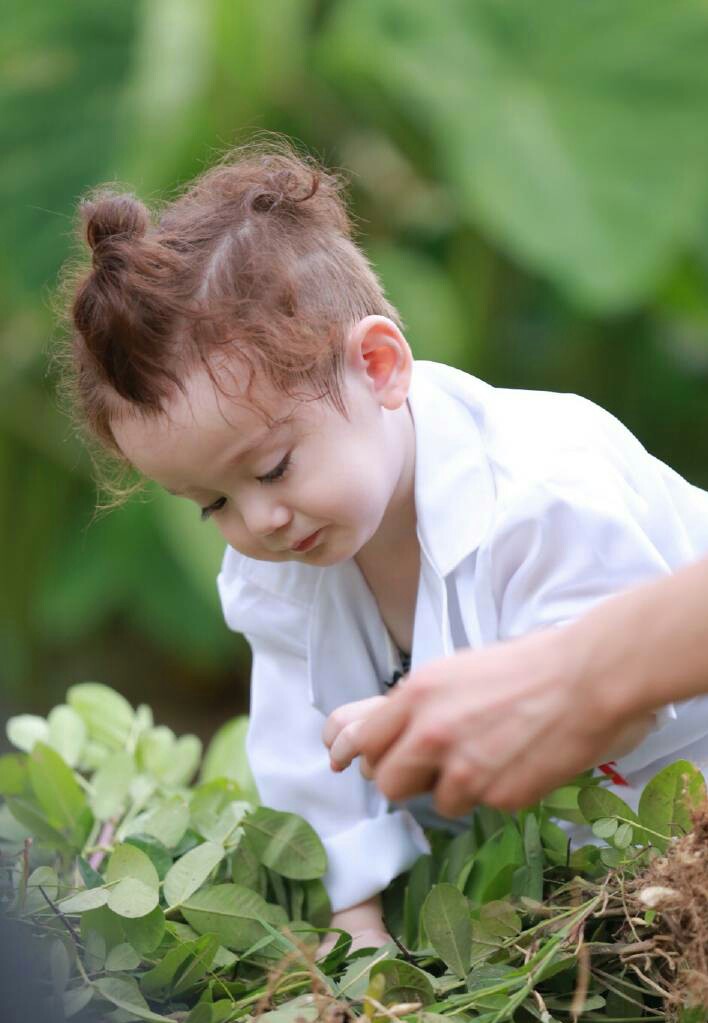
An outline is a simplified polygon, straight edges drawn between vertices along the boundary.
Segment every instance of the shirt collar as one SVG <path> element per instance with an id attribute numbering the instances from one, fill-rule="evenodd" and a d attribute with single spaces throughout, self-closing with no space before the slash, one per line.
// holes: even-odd
<path id="1" fill-rule="evenodd" d="M 465 373 L 440 364 L 417 360 L 414 365 L 408 399 L 415 427 L 416 439 L 415 494 L 419 541 L 423 551 L 441 576 L 445 576 L 477 549 L 490 524 L 495 500 L 494 481 L 484 449 L 480 427 L 481 405 L 477 391 L 488 386 Z"/>

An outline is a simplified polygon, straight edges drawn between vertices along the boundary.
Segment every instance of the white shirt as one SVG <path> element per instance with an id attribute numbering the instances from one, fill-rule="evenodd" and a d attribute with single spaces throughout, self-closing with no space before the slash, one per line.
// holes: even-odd
<path id="1" fill-rule="evenodd" d="M 464 646 L 478 647 L 576 618 L 601 599 L 628 586 L 670 572 L 708 552 L 708 495 L 653 458 L 613 416 L 579 396 L 494 388 L 461 371 L 430 362 L 416 362 L 409 397 L 416 437 L 415 492 L 421 567 L 413 633 L 412 669 Z M 298 562 L 255 562 L 227 547 L 218 582 L 226 622 L 249 639 L 253 657 L 249 758 L 263 804 L 301 814 L 318 832 L 328 853 L 327 885 L 334 910 L 348 907 L 381 890 L 428 848 L 422 830 L 409 809 L 391 808 L 372 783 L 361 777 L 357 763 L 341 774 L 332 773 L 321 735 L 325 719 L 338 705 L 381 693 L 392 669 L 391 643 L 375 601 L 354 560 L 322 569 Z M 654 732 L 616 766 L 632 782 L 652 773 L 651 766 L 697 745 L 708 755 L 708 698 L 700 697 L 678 705 L 678 713 L 662 715 Z M 423 809 L 426 825 L 435 818 Z"/>

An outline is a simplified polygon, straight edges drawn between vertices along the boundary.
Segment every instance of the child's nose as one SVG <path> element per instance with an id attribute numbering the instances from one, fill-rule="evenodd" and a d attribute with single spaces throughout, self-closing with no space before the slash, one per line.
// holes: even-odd
<path id="1" fill-rule="evenodd" d="M 282 504 L 269 501 L 259 501 L 250 506 L 244 514 L 247 527 L 253 536 L 263 539 L 278 531 L 287 525 L 291 517 L 289 510 Z"/>

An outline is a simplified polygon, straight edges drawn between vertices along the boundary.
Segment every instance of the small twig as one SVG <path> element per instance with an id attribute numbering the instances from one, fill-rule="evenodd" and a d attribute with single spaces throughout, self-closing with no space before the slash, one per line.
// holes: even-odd
<path id="1" fill-rule="evenodd" d="M 421 1008 L 422 1002 L 402 1003 L 389 1007 L 385 1006 L 371 996 L 366 996 L 366 1002 L 373 1006 L 377 1011 L 396 1023 L 398 1023 L 400 1016 L 395 1013 L 397 1009 L 400 1015 L 404 1015 L 417 1010 Z"/>
<path id="2" fill-rule="evenodd" d="M 87 985 L 91 985 L 91 981 L 87 975 L 82 962 L 80 953 L 81 941 L 73 926 L 68 919 L 59 910 L 53 901 L 45 891 L 43 886 L 39 885 L 38 888 L 42 895 L 49 905 L 55 915 L 58 917 L 69 933 L 75 948 L 77 966 L 82 977 Z"/>
<path id="3" fill-rule="evenodd" d="M 578 963 L 577 979 L 570 1009 L 570 1013 L 574 1023 L 580 1018 L 586 999 L 589 987 L 590 973 L 590 956 L 589 951 L 584 941 L 584 935 L 581 931 L 579 942 L 575 953 Z"/>
<path id="4" fill-rule="evenodd" d="M 409 962 L 413 963 L 415 962 L 414 958 L 411 954 L 402 943 L 395 935 L 391 934 L 391 938 L 398 948 L 402 955 L 405 960 Z"/>
<path id="5" fill-rule="evenodd" d="M 103 825 L 96 844 L 98 849 L 90 855 L 88 862 L 90 866 L 97 871 L 110 848 L 110 843 L 115 833 L 117 822 L 116 818 L 111 818 Z"/>
<path id="6" fill-rule="evenodd" d="M 635 963 L 629 963 L 630 968 L 647 984 L 660 994 L 665 999 L 669 999 L 671 996 L 670 992 L 663 988 L 657 983 L 643 973 Z"/>

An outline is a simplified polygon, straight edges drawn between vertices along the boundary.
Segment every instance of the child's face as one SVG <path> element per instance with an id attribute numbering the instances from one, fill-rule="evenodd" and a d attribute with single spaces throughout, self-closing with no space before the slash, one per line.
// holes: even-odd
<path id="1" fill-rule="evenodd" d="M 186 380 L 186 395 L 178 394 L 169 403 L 164 415 L 145 417 L 130 413 L 112 421 L 113 434 L 124 455 L 145 475 L 169 490 L 196 502 L 204 519 L 211 517 L 230 546 L 252 559 L 271 561 L 301 561 L 324 567 L 354 556 L 376 533 L 389 506 L 397 506 L 412 489 L 413 426 L 405 401 L 410 375 L 410 350 L 398 331 L 392 340 L 384 334 L 381 350 L 373 357 L 358 351 L 359 339 L 346 351 L 343 393 L 349 417 L 345 418 L 323 399 L 296 401 L 256 379 L 252 393 L 258 404 L 248 401 L 236 373 L 228 372 L 224 394 L 217 390 L 205 369 L 195 370 Z M 275 421 L 271 426 L 259 410 L 259 404 Z"/>

